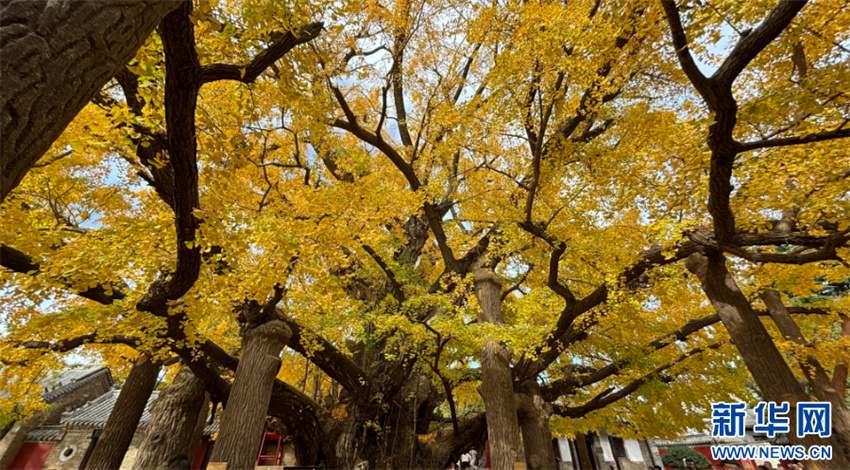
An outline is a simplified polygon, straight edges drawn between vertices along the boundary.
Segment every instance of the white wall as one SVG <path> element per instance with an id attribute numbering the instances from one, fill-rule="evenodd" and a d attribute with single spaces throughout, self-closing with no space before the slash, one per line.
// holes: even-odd
<path id="1" fill-rule="evenodd" d="M 568 462 L 572 462 L 572 457 L 569 442 L 569 440 L 565 438 L 558 438 L 558 444 L 561 456 L 562 461 Z"/>
<path id="2" fill-rule="evenodd" d="M 624 439 L 624 445 L 627 457 L 629 461 L 636 462 L 643 462 L 643 458 L 641 450 L 639 441 L 634 439 Z"/>
<path id="3" fill-rule="evenodd" d="M 614 460 L 613 452 L 609 441 L 607 433 L 600 431 L 598 436 L 603 452 L 603 457 L 606 462 L 613 462 Z"/>

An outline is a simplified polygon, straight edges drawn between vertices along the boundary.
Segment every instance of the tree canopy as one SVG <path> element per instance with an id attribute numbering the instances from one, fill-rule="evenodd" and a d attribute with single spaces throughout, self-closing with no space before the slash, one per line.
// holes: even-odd
<path id="1" fill-rule="evenodd" d="M 269 405 L 270 426 L 295 431 L 298 460 L 309 463 L 322 456 L 336 468 L 352 467 L 358 457 L 403 467 L 446 463 L 453 453 L 483 441 L 492 415 L 486 394 L 488 344 L 502 347 L 512 392 L 532 399 L 518 409 L 521 427 L 534 408 L 555 435 L 572 435 L 600 427 L 623 436 L 670 437 L 703 425 L 710 403 L 745 396 L 750 377 L 701 273 L 687 258 L 718 256 L 757 316 L 769 316 L 759 294 L 774 288 L 806 337 L 794 343 L 767 318 L 762 322 L 798 377 L 807 373 L 792 357 L 814 357 L 844 392 L 850 348 L 849 297 L 829 289 L 850 277 L 850 157 L 847 153 L 850 9 L 838 0 L 764 2 L 619 0 L 560 2 L 412 0 L 354 2 L 200 0 L 171 12 L 127 66 L 85 107 L 2 205 L 2 377 L 4 414 L 38 408 L 35 380 L 73 355 L 122 368 L 140 352 L 162 360 L 178 357 L 202 380 L 215 401 L 226 402 L 246 332 L 274 320 L 290 331 Z M 482 294 L 485 284 L 500 286 L 495 297 Z"/>

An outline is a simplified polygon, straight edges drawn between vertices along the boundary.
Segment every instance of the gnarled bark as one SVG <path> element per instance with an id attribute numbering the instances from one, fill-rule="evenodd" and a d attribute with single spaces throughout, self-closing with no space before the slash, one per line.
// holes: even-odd
<path id="1" fill-rule="evenodd" d="M 128 448 L 137 429 L 141 417 L 156 383 L 161 367 L 160 363 L 152 360 L 149 356 L 143 354 L 137 358 L 118 397 L 101 435 L 87 461 L 86 470 L 113 470 L 120 467 Z"/>
<path id="2" fill-rule="evenodd" d="M 173 0 L 129 0 L 118 2 L 107 0 L 4 0 L 0 6 L 3 21 L 0 31 L 0 102 L 2 129 L 0 133 L 0 154 L 3 160 L 0 175 L 0 202 L 6 198 L 76 115 L 107 81 L 126 65 L 163 17 L 181 3 Z"/>
<path id="3" fill-rule="evenodd" d="M 203 382 L 193 374 L 189 368 L 184 366 L 179 371 L 171 385 L 163 390 L 152 407 L 151 419 L 144 439 L 132 468 L 140 470 L 155 469 L 167 463 L 172 458 L 178 455 L 186 455 L 191 461 L 192 455 L 193 440 L 199 419 L 204 420 L 205 391 Z"/>
<path id="4" fill-rule="evenodd" d="M 484 348 L 481 353 L 482 382 L 479 388 L 487 414 L 487 427 L 490 446 L 491 468 L 495 470 L 512 470 L 515 463 L 525 463 L 525 458 L 521 440 L 513 387 L 509 353 L 504 345 L 492 340 L 485 340 Z M 501 282 L 493 271 L 485 267 L 479 267 L 474 274 L 475 293 L 480 307 L 479 321 L 496 324 L 503 324 L 500 294 L 501 290 Z"/>
<path id="5" fill-rule="evenodd" d="M 456 457 L 472 448 L 480 449 L 479 460 L 484 461 L 484 440 L 486 436 L 486 417 L 483 413 L 473 417 L 461 420 L 458 426 L 458 430 L 448 429 L 437 432 L 435 438 L 426 443 L 422 443 L 421 447 L 423 456 L 421 464 L 422 468 L 446 468 Z"/>
<path id="6" fill-rule="evenodd" d="M 429 421 L 428 417 L 424 415 L 424 409 L 427 405 L 432 389 L 428 376 L 413 375 L 406 382 L 400 394 L 404 407 L 397 407 L 396 423 L 399 425 L 392 431 L 396 433 L 390 440 L 394 445 L 392 449 L 388 449 L 388 457 L 392 459 L 392 468 L 415 468 L 420 465 L 417 433 L 423 422 Z M 381 465 L 385 465 L 385 462 L 376 462 Z"/>
<path id="7" fill-rule="evenodd" d="M 554 451 L 552 445 L 552 436 L 548 425 L 552 414 L 552 405 L 548 403 L 542 398 L 540 388 L 534 380 L 528 380 L 522 384 L 523 393 L 517 393 L 518 413 L 519 422 L 521 429 L 527 466 L 528 470 L 543 470 L 556 468 Z"/>
<path id="8" fill-rule="evenodd" d="M 249 330 L 243 334 L 243 352 L 238 365 L 233 385 L 225 408 L 221 416 L 221 425 L 219 435 L 210 458 L 210 462 L 227 462 L 229 469 L 246 469 L 253 468 L 262 438 L 268 406 L 272 393 L 275 377 L 280 367 L 280 353 L 291 334 L 290 330 L 281 322 L 273 320 Z"/>

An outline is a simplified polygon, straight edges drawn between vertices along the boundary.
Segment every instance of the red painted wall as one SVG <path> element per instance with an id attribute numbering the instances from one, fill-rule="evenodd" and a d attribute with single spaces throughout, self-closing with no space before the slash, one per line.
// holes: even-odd
<path id="1" fill-rule="evenodd" d="M 204 436 L 201 443 L 196 452 L 191 465 L 191 469 L 196 470 L 201 470 L 203 465 L 204 459 L 209 446 L 210 441 L 208 437 Z"/>
<path id="2" fill-rule="evenodd" d="M 40 470 L 53 447 L 53 444 L 47 443 L 24 443 L 13 461 L 9 470 Z"/>

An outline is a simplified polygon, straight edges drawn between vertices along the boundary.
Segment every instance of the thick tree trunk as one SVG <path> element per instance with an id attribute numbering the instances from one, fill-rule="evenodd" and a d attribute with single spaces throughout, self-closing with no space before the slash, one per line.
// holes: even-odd
<path id="1" fill-rule="evenodd" d="M 491 466 L 492 470 L 513 470 L 516 463 L 524 464 L 525 460 L 520 433 L 510 367 L 510 358 L 506 347 L 497 341 L 485 340 L 481 356 L 482 381 L 479 391 L 483 399 L 487 416 L 487 426 L 490 445 Z M 479 321 L 496 324 L 503 324 L 500 295 L 501 291 L 501 283 L 494 271 L 480 266 L 474 273 L 474 287 L 480 308 Z"/>
<path id="2" fill-rule="evenodd" d="M 549 423 L 552 413 L 552 405 L 545 402 L 541 396 L 538 384 L 533 381 L 529 380 L 523 383 L 523 393 L 517 393 L 519 423 L 521 428 L 527 466 L 528 470 L 547 470 L 556 468 L 554 451 L 552 445 L 552 438 Z"/>
<path id="3" fill-rule="evenodd" d="M 163 390 L 152 407 L 151 420 L 147 428 L 146 435 L 139 449 L 133 468 L 140 470 L 158 469 L 172 458 L 179 455 L 186 455 L 191 463 L 193 455 L 191 453 L 192 441 L 205 401 L 204 383 L 194 375 L 188 367 L 184 366 L 180 370 L 171 385 Z"/>
<path id="4" fill-rule="evenodd" d="M 379 468 L 399 468 L 408 469 L 417 468 L 416 455 L 416 436 L 411 416 L 402 416 L 397 428 L 393 430 L 394 435 L 391 441 L 395 443 L 395 450 L 389 458 L 387 462 L 373 462 Z M 398 412 L 405 413 L 409 410 L 402 409 Z"/>
<path id="5" fill-rule="evenodd" d="M 161 363 L 152 361 L 147 355 L 140 355 L 133 366 L 121 391 L 100 437 L 95 445 L 86 466 L 86 470 L 112 470 L 120 468 L 122 461 L 136 431 L 141 417 L 156 383 L 161 367 Z"/>
<path id="6" fill-rule="evenodd" d="M 726 268 L 726 258 L 720 253 L 705 255 L 697 253 L 690 256 L 687 260 L 687 268 L 697 276 L 705 293 L 720 317 L 738 351 L 767 401 L 781 402 L 788 401 L 791 408 L 788 414 L 791 422 L 791 431 L 787 435 L 792 444 L 805 446 L 818 445 L 832 445 L 836 451 L 840 448 L 838 443 L 834 438 L 822 439 L 811 435 L 801 438 L 796 437 L 796 404 L 809 399 L 799 384 L 764 326 L 756 315 L 747 299 L 738 287 L 734 279 Z M 846 469 L 848 464 L 841 453 L 833 452 L 833 461 L 808 461 L 814 468 L 831 469 Z"/>
<path id="7" fill-rule="evenodd" d="M 795 352 L 794 356 L 801 368 L 816 397 L 820 400 L 832 403 L 832 423 L 838 439 L 842 442 L 845 455 L 850 462 L 850 456 L 847 452 L 850 448 L 850 414 L 843 396 L 833 386 L 832 382 L 827 373 L 818 360 L 811 355 Z M 783 336 L 801 346 L 806 346 L 806 340 L 798 326 L 791 316 L 786 306 L 782 303 L 780 294 L 776 290 L 768 289 L 762 293 L 761 297 L 768 309 L 770 315 L 776 324 Z"/>
<path id="8" fill-rule="evenodd" d="M 421 468 L 445 468 L 461 454 L 473 448 L 479 451 L 478 457 L 480 463 L 485 461 L 486 415 L 480 414 L 474 417 L 461 420 L 457 431 L 450 429 L 437 432 L 435 439 L 423 442 L 421 446 L 422 454 Z"/>
<path id="9" fill-rule="evenodd" d="M 325 453 L 329 468 L 354 468 L 357 462 L 359 445 L 358 438 L 358 432 L 360 428 L 361 421 L 357 417 L 359 411 L 356 406 L 349 405 L 346 409 L 347 415 L 339 425 L 335 427 L 330 434 Z"/>
<path id="10" fill-rule="evenodd" d="M 0 201 L 4 200 L 63 131 L 68 124 L 101 87 L 126 65 L 165 15 L 180 3 L 171 0 L 4 0 L 0 4 L 0 15 L 3 19 L 0 29 L 0 102 L 2 129 L 0 133 Z"/>
<path id="11" fill-rule="evenodd" d="M 238 365 L 233 385 L 227 403 L 221 416 L 220 432 L 210 459 L 211 462 L 226 462 L 229 470 L 249 469 L 254 467 L 262 439 L 267 411 L 275 378 L 281 363 L 279 355 L 291 335 L 290 329 L 280 322 L 273 320 L 243 333 L 243 352 Z"/>
<path id="12" fill-rule="evenodd" d="M 392 437 L 387 437 L 392 446 L 388 445 L 387 452 L 388 458 L 384 461 L 374 462 L 382 468 L 386 468 L 391 462 L 391 468 L 418 468 L 421 464 L 420 450 L 418 445 L 417 428 L 421 428 L 423 423 L 429 421 L 423 410 L 427 408 L 427 404 L 432 391 L 430 382 L 427 376 L 413 374 L 405 383 L 398 395 L 403 406 L 396 406 L 396 413 L 390 413 L 391 424 L 394 428 Z"/>
<path id="13" fill-rule="evenodd" d="M 381 465 L 380 459 L 381 453 L 376 437 L 376 433 L 370 431 L 371 426 L 366 423 L 381 423 L 379 407 L 353 399 L 345 407 L 345 417 L 338 421 L 325 423 L 322 451 L 327 468 L 353 469 L 366 460 L 372 469 L 377 468 Z M 403 447 L 397 434 L 404 418 L 399 416 L 396 411 L 386 426 L 391 426 L 396 436 L 390 439 L 396 445 L 390 445 L 387 449 L 387 455 L 395 456 L 399 449 Z"/>

